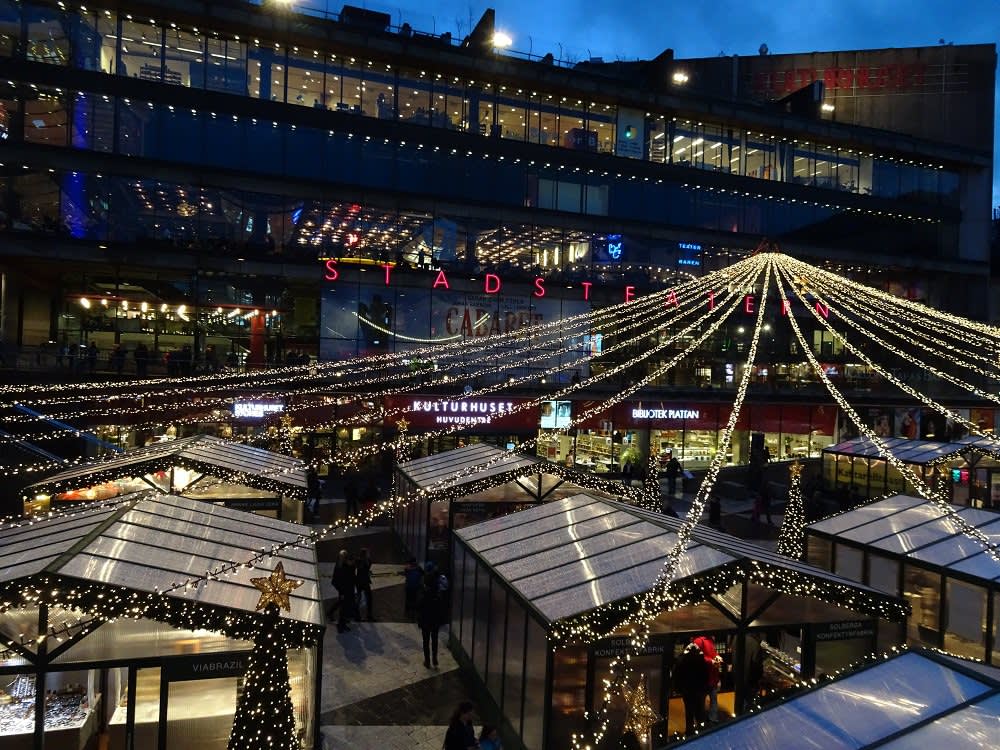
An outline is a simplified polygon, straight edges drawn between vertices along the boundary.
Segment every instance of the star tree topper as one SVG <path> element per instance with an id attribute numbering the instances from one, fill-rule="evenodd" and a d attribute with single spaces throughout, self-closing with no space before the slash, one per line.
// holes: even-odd
<path id="1" fill-rule="evenodd" d="M 626 705 L 625 729 L 636 733 L 641 741 L 645 741 L 651 727 L 661 720 L 649 702 L 644 679 L 641 675 L 634 691 L 626 685 L 623 689 L 623 695 Z"/>
<path id="2" fill-rule="evenodd" d="M 251 583 L 262 592 L 256 607 L 256 611 L 262 611 L 270 604 L 274 604 L 281 610 L 290 611 L 290 604 L 289 595 L 291 591 L 303 584 L 302 580 L 286 578 L 282 562 L 278 562 L 277 567 L 267 578 L 252 578 Z"/>

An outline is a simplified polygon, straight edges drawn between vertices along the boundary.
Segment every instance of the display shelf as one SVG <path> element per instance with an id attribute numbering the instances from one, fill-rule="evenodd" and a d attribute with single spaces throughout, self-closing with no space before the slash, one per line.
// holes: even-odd
<path id="1" fill-rule="evenodd" d="M 95 695 L 93 705 L 87 705 L 84 694 L 80 693 L 47 695 L 45 743 L 46 750 L 85 750 L 96 732 L 100 701 L 100 694 Z M 33 746 L 35 703 L 33 698 L 0 705 L 0 750 L 27 750 Z"/>

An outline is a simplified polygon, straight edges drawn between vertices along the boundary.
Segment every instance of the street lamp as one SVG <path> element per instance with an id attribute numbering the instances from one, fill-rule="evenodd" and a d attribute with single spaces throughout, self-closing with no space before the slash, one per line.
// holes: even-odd
<path id="1" fill-rule="evenodd" d="M 493 35 L 492 44 L 494 48 L 503 49 L 511 46 L 513 41 L 511 36 L 500 30 L 496 30 Z"/>

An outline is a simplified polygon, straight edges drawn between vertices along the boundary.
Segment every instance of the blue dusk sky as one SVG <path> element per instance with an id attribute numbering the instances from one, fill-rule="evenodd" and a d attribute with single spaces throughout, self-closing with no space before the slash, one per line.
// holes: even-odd
<path id="1" fill-rule="evenodd" d="M 737 0 L 695 0 L 687 2 L 579 1 L 496 0 L 490 3 L 472 4 L 458 0 L 412 0 L 363 2 L 347 2 L 390 13 L 395 26 L 407 21 L 414 29 L 463 36 L 489 6 L 496 9 L 497 27 L 513 37 L 513 50 L 541 55 L 549 52 L 583 61 L 592 56 L 612 60 L 650 59 L 670 47 L 678 58 L 707 57 L 721 54 L 756 55 L 764 42 L 772 54 L 819 51 L 938 45 L 940 39 L 957 44 L 1000 43 L 1000 0 L 963 0 L 954 3 L 935 0 Z M 302 0 L 298 4 L 340 11 L 343 0 Z M 993 206 L 1000 205 L 1000 169 L 994 163 Z M 995 152 L 1000 152 L 1000 128 L 994 126 Z"/>

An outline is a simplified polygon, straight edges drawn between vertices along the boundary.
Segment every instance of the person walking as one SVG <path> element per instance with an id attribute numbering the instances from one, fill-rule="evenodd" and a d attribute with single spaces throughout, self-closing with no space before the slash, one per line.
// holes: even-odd
<path id="1" fill-rule="evenodd" d="M 310 467 L 307 472 L 306 478 L 307 484 L 307 497 L 305 509 L 313 520 L 318 519 L 318 514 L 320 501 L 321 487 L 320 481 L 315 468 Z"/>
<path id="2" fill-rule="evenodd" d="M 97 362 L 99 351 L 98 347 L 95 341 L 91 340 L 91 341 L 87 350 L 88 368 L 90 374 L 94 374 L 96 369 Z"/>
<path id="3" fill-rule="evenodd" d="M 675 665 L 673 672 L 673 680 L 676 690 L 681 694 L 685 712 L 685 734 L 689 736 L 694 733 L 696 727 L 705 722 L 705 705 L 708 682 L 708 669 L 702 652 L 692 640 L 687 646 Z"/>
<path id="4" fill-rule="evenodd" d="M 439 589 L 437 577 L 432 569 L 425 573 L 422 583 L 418 612 L 418 624 L 421 630 L 424 656 L 424 667 L 429 668 L 438 666 L 438 635 L 440 626 L 442 622 L 442 593 Z"/>
<path id="5" fill-rule="evenodd" d="M 350 562 L 347 549 L 342 549 L 339 553 L 333 572 L 332 583 L 338 594 L 338 599 L 328 613 L 328 618 L 332 619 L 335 611 L 339 608 L 339 613 L 337 625 L 338 632 L 342 633 L 349 630 L 348 619 L 353 614 L 353 603 L 355 599 L 355 574 Z"/>
<path id="6" fill-rule="evenodd" d="M 114 367 L 117 376 L 121 377 L 124 369 L 126 354 L 125 348 L 119 343 L 115 344 L 110 358 L 112 366 Z"/>
<path id="7" fill-rule="evenodd" d="M 137 346 L 133 353 L 136 369 L 137 378 L 142 379 L 147 378 L 149 356 L 149 352 L 148 348 L 144 342 L 140 342 Z"/>
<path id="8" fill-rule="evenodd" d="M 718 654 L 713 639 L 709 636 L 704 635 L 696 637 L 693 641 L 703 653 L 708 671 L 708 679 L 707 686 L 709 701 L 707 718 L 710 723 L 718 723 L 718 696 L 721 679 L 721 667 L 722 659 Z"/>
<path id="9" fill-rule="evenodd" d="M 367 547 L 360 550 L 360 556 L 356 564 L 356 584 L 359 606 L 358 618 L 360 622 L 360 601 L 364 599 L 367 618 L 365 618 L 369 621 L 374 623 L 372 589 L 372 564 Z"/>
<path id="10" fill-rule="evenodd" d="M 677 480 L 681 472 L 681 465 L 675 456 L 671 455 L 666 466 L 666 474 L 668 482 L 668 495 L 672 498 L 676 495 Z"/>
<path id="11" fill-rule="evenodd" d="M 415 557 L 411 557 L 402 572 L 404 579 L 405 607 L 404 606 L 405 615 L 411 619 L 415 617 L 417 613 L 418 601 L 424 574 L 423 569 L 419 566 Z"/>
<path id="12" fill-rule="evenodd" d="M 476 739 L 472 721 L 474 709 L 474 704 L 470 701 L 461 701 L 452 714 L 446 733 L 442 750 L 479 750 L 479 744 Z"/>

